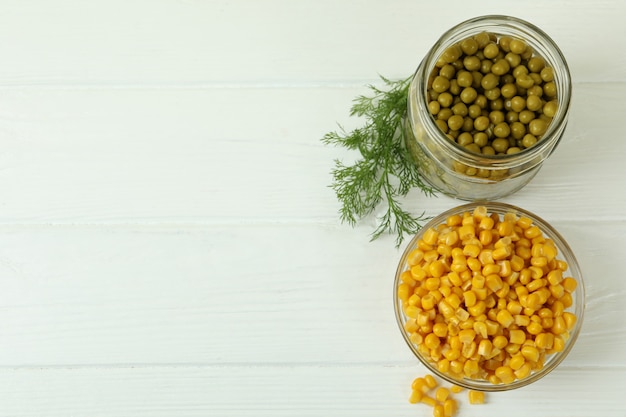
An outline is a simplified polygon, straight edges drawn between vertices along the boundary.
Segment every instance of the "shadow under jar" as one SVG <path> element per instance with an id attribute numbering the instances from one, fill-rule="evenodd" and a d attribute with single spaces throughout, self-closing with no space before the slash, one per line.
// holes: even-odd
<path id="1" fill-rule="evenodd" d="M 511 194 L 522 188 L 536 175 L 543 163 L 552 153 L 561 139 L 566 128 L 571 96 L 571 79 L 567 63 L 559 48 L 547 34 L 532 24 L 513 17 L 493 15 L 470 19 L 452 28 L 442 35 L 420 64 L 410 84 L 408 94 L 408 111 L 404 126 L 406 146 L 417 165 L 421 176 L 436 189 L 449 196 L 464 200 L 495 200 Z M 550 83 L 557 106 L 554 114 L 545 130 L 534 144 L 510 154 L 502 153 L 490 154 L 474 151 L 456 141 L 441 129 L 429 106 L 429 89 L 441 66 L 442 56 L 453 46 L 458 45 L 464 40 L 481 34 L 489 34 L 493 39 L 505 37 L 523 41 L 535 56 L 542 57 L 546 67 L 552 68 L 552 79 Z M 510 108 L 510 99 L 499 97 Z M 483 116 L 490 112 L 490 108 L 483 108 Z M 493 122 L 486 133 L 493 134 Z M 478 86 L 478 95 L 483 94 Z M 503 108 L 503 114 L 508 110 Z M 540 109 L 537 113 L 541 117 Z"/>

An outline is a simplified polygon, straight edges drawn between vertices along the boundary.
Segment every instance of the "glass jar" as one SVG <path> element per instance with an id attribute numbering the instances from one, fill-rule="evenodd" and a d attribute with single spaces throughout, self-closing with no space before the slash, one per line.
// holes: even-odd
<path id="1" fill-rule="evenodd" d="M 552 153 L 562 138 L 567 122 L 571 96 L 571 81 L 568 66 L 560 49 L 546 33 L 532 24 L 513 17 L 492 15 L 474 18 L 461 23 L 444 33 L 431 49 L 416 70 L 409 87 L 407 117 L 404 124 L 406 145 L 415 162 L 422 177 L 435 188 L 444 194 L 463 200 L 491 200 L 498 199 L 518 191 L 536 175 L 543 163 Z M 535 54 L 544 58 L 546 65 L 553 68 L 558 108 L 546 131 L 537 143 L 515 154 L 495 155 L 480 154 L 468 150 L 446 136 L 436 124 L 434 117 L 429 113 L 427 93 L 429 80 L 438 60 L 449 47 L 469 37 L 483 32 L 522 39 L 531 47 Z"/>

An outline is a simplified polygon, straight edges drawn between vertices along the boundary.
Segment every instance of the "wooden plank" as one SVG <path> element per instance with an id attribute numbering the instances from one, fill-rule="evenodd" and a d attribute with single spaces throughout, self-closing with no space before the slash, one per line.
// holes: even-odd
<path id="1" fill-rule="evenodd" d="M 409 404 L 407 400 L 412 379 L 425 373 L 419 366 L 390 367 L 375 365 L 337 366 L 181 367 L 63 368 L 41 369 L 4 369 L 0 371 L 0 388 L 3 393 L 2 414 L 16 417 L 86 415 L 97 417 L 108 416 L 177 416 L 184 417 L 218 415 L 226 417 L 261 416 L 286 416 L 353 415 L 377 417 L 381 415 L 410 416 L 432 414 L 431 408 L 423 404 Z M 580 368 L 576 369 L 559 369 L 531 386 L 511 392 L 487 394 L 487 403 L 483 405 L 468 405 L 466 391 L 455 396 L 459 401 L 459 416 L 539 416 L 562 415 L 565 406 L 569 417 L 594 415 L 601 409 L 603 416 L 622 416 L 625 409 L 621 396 L 621 390 L 626 380 L 623 368 Z"/>
<path id="2" fill-rule="evenodd" d="M 236 223 L 293 221 L 335 223 L 339 206 L 329 186 L 334 157 L 350 162 L 356 154 L 321 144 L 320 138 L 340 122 L 350 129 L 360 122 L 348 116 L 351 99 L 366 89 L 307 89 L 171 89 L 123 90 L 89 89 L 50 90 L 34 89 L 7 91 L 0 97 L 0 144 L 0 193 L 3 197 L 0 223 L 152 223 L 157 222 Z M 626 205 L 626 194 L 620 192 L 626 166 L 622 162 L 626 144 L 616 132 L 621 128 L 621 100 L 626 91 L 626 84 L 576 84 L 570 125 L 561 144 L 536 178 L 525 189 L 505 200 L 529 209 L 548 219 L 588 219 L 591 213 L 599 218 L 624 218 L 624 214 L 614 208 Z M 460 203 L 446 197 L 426 199 L 416 193 L 407 200 L 406 207 L 416 213 L 435 214 Z"/>
<path id="3" fill-rule="evenodd" d="M 0 331 L 3 347 L 0 351 L 0 366 L 20 366 L 138 364 L 287 363 L 366 363 L 404 364 L 414 361 L 396 326 L 392 303 L 392 282 L 399 255 L 391 239 L 369 243 L 363 231 L 334 226 L 278 224 L 274 225 L 222 226 L 1 226 L 0 271 L 4 283 L 0 296 Z M 626 336 L 621 321 L 626 313 L 626 282 L 615 277 L 623 259 L 621 249 L 626 246 L 626 225 L 600 221 L 590 228 L 577 223 L 559 222 L 554 224 L 568 238 L 579 258 L 587 282 L 587 311 L 581 336 L 565 363 L 569 366 L 625 366 Z"/>
<path id="4" fill-rule="evenodd" d="M 214 0 L 209 2 L 189 1 L 167 2 L 114 0 L 100 3 L 64 0 L 53 2 L 7 2 L 0 17 L 0 37 L 11 41 L 0 44 L 0 51 L 4 64 L 0 69 L 0 79 L 5 86 L 41 85 L 121 85 L 274 84 L 342 84 L 374 80 L 379 73 L 391 77 L 405 77 L 411 74 L 436 40 L 444 31 L 468 18 L 497 12 L 526 19 L 541 27 L 554 38 L 566 54 L 576 80 L 589 82 L 622 80 L 626 66 L 621 41 L 626 33 L 621 21 L 626 10 L 623 1 L 607 0 L 598 5 L 583 0 L 546 2 L 538 0 L 505 4 L 495 1 L 475 3 L 453 2 L 443 11 L 438 3 L 411 2 L 369 3 L 364 7 L 358 2 L 272 0 L 263 2 Z M 598 28 L 602 28 L 602 37 L 598 37 Z M 281 19 L 275 17 L 279 10 Z"/>

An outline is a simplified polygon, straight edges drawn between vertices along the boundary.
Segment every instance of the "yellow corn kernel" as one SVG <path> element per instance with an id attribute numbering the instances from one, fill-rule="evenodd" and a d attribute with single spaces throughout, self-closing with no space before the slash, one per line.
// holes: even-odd
<path id="1" fill-rule="evenodd" d="M 504 349 L 509 355 L 513 355 L 517 353 L 518 353 L 521 348 L 521 346 L 520 344 L 508 343 Z"/>
<path id="2" fill-rule="evenodd" d="M 461 355 L 465 358 L 468 359 L 473 358 L 477 351 L 477 346 L 476 342 L 472 342 L 467 344 L 463 344 L 461 351 Z"/>
<path id="3" fill-rule="evenodd" d="M 457 394 L 463 391 L 464 389 L 463 387 L 455 384 L 453 384 L 452 386 L 451 384 L 450 390 L 452 393 Z"/>
<path id="4" fill-rule="evenodd" d="M 526 339 L 526 334 L 523 330 L 517 329 L 513 330 L 509 330 L 509 343 L 516 344 L 523 344 Z"/>
<path id="5" fill-rule="evenodd" d="M 508 366 L 501 366 L 495 370 L 495 374 L 502 383 L 507 384 L 512 383 L 516 378 L 514 374 L 512 369 Z"/>
<path id="6" fill-rule="evenodd" d="M 433 295 L 429 293 L 424 296 L 421 300 L 421 305 L 423 309 L 427 311 L 433 309 L 435 305 L 436 301 Z"/>
<path id="7" fill-rule="evenodd" d="M 557 268 L 562 271 L 566 271 L 568 269 L 568 265 L 566 261 L 560 260 L 558 260 L 557 263 Z"/>
<path id="8" fill-rule="evenodd" d="M 505 310 L 507 306 L 507 300 L 504 298 L 498 298 L 496 301 L 496 303 L 495 308 L 498 310 Z"/>
<path id="9" fill-rule="evenodd" d="M 422 249 L 417 249 L 412 250 L 407 257 L 407 261 L 408 265 L 413 266 L 419 264 L 422 260 L 424 256 L 424 251 L 420 250 Z"/>
<path id="10" fill-rule="evenodd" d="M 501 269 L 500 265 L 496 264 L 488 264 L 483 267 L 482 271 L 482 275 L 486 277 L 492 274 L 499 274 Z"/>
<path id="11" fill-rule="evenodd" d="M 499 261 L 497 260 L 502 260 L 508 258 L 511 254 L 511 250 L 509 246 L 504 246 L 493 250 L 492 255 L 494 260 Z"/>
<path id="12" fill-rule="evenodd" d="M 531 259 L 530 261 L 532 266 L 538 267 L 542 268 L 547 266 L 548 262 L 547 258 L 542 256 L 538 256 L 540 257 L 531 257 Z"/>
<path id="13" fill-rule="evenodd" d="M 524 285 L 524 286 L 528 284 L 532 279 L 532 275 L 531 271 L 527 268 L 525 268 L 520 271 L 520 275 L 519 280 L 520 284 Z"/>
<path id="14" fill-rule="evenodd" d="M 443 241 L 445 245 L 449 247 L 453 247 L 459 240 L 459 238 L 458 234 L 456 230 L 451 230 L 451 231 L 445 234 Z"/>
<path id="15" fill-rule="evenodd" d="M 449 283 L 447 279 L 447 275 L 443 276 L 440 280 L 440 286 L 436 291 L 440 293 L 443 297 L 448 297 L 452 292 L 451 287 L 448 285 Z"/>
<path id="16" fill-rule="evenodd" d="M 532 220 L 529 218 L 525 216 L 522 216 L 517 220 L 516 225 L 522 228 L 523 229 L 527 229 L 532 226 Z"/>
<path id="17" fill-rule="evenodd" d="M 456 287 L 460 287 L 463 285 L 463 281 L 460 276 L 458 272 L 452 271 L 448 273 L 448 279 L 452 285 Z"/>
<path id="18" fill-rule="evenodd" d="M 521 347 L 521 353 L 527 361 L 529 361 L 535 363 L 539 360 L 539 352 L 537 348 L 533 346 L 529 345 L 526 345 Z"/>
<path id="19" fill-rule="evenodd" d="M 436 251 L 442 258 L 448 258 L 451 256 L 451 252 L 452 248 L 449 246 L 442 243 L 437 246 Z"/>
<path id="20" fill-rule="evenodd" d="M 435 229 L 431 228 L 428 228 L 423 234 L 422 239 L 425 243 L 429 245 L 433 245 L 437 243 L 438 233 Z"/>
<path id="21" fill-rule="evenodd" d="M 573 330 L 577 321 L 577 317 L 572 313 L 568 312 L 564 312 L 562 316 L 563 316 L 566 326 L 567 330 L 569 331 Z"/>
<path id="22" fill-rule="evenodd" d="M 498 266 L 500 266 L 499 275 L 504 278 L 508 278 L 513 272 L 510 260 L 506 259 L 498 262 Z"/>
<path id="23" fill-rule="evenodd" d="M 414 293 L 408 298 L 407 303 L 409 305 L 417 307 L 421 306 L 421 297 L 417 294 Z"/>
<path id="24" fill-rule="evenodd" d="M 550 333 L 541 333 L 535 337 L 535 344 L 537 348 L 542 349 L 551 349 L 553 345 L 554 339 L 554 334 Z"/>
<path id="25" fill-rule="evenodd" d="M 397 289 L 398 297 L 401 301 L 406 302 L 408 301 L 409 295 L 412 291 L 409 285 L 405 283 L 398 285 L 398 291 Z"/>
<path id="26" fill-rule="evenodd" d="M 558 335 L 559 335 L 567 331 L 567 325 L 563 316 L 559 316 L 554 318 L 553 324 L 550 330 L 553 334 Z"/>
<path id="27" fill-rule="evenodd" d="M 498 332 L 499 328 L 499 324 L 497 322 L 490 320 L 486 320 L 485 322 L 487 329 L 487 333 L 489 336 L 493 336 L 494 335 Z"/>
<path id="28" fill-rule="evenodd" d="M 463 214 L 462 225 L 473 225 L 474 223 L 474 219 L 471 213 L 465 213 Z"/>
<path id="29" fill-rule="evenodd" d="M 440 344 L 440 339 L 433 333 L 429 333 L 431 334 L 426 335 L 424 339 L 424 345 L 430 349 L 436 349 Z"/>
<path id="30" fill-rule="evenodd" d="M 504 281 L 503 280 L 502 288 L 501 288 L 495 292 L 495 295 L 504 301 L 507 299 L 509 294 L 510 288 L 509 284 Z"/>
<path id="31" fill-rule="evenodd" d="M 479 404 L 483 404 L 485 403 L 485 399 L 484 392 L 473 390 L 469 390 L 468 397 L 470 404 L 474 405 Z"/>
<path id="32" fill-rule="evenodd" d="M 433 326 L 433 334 L 437 336 L 435 337 L 442 338 L 443 338 L 447 336 L 448 330 L 448 326 L 446 323 L 440 322 L 442 323 L 435 323 Z"/>
<path id="33" fill-rule="evenodd" d="M 408 305 L 405 310 L 405 312 L 406 316 L 411 318 L 416 319 L 418 318 L 420 312 L 421 312 L 419 308 L 415 306 L 409 305 Z"/>
<path id="34" fill-rule="evenodd" d="M 422 311 L 418 313 L 416 320 L 417 325 L 421 327 L 426 326 L 430 323 L 430 318 L 428 313 L 423 311 Z"/>
<path id="35" fill-rule="evenodd" d="M 561 317 L 564 311 L 564 307 L 561 301 L 557 300 L 552 304 L 551 309 L 553 313 L 553 317 Z"/>
<path id="36" fill-rule="evenodd" d="M 498 348 L 499 349 L 503 349 L 508 343 L 508 341 L 506 337 L 502 335 L 497 335 L 499 336 L 494 337 L 492 342 L 494 347 Z"/>
<path id="37" fill-rule="evenodd" d="M 473 276 L 472 281 L 472 289 L 480 289 L 484 287 L 485 283 L 485 278 L 482 274 L 477 274 Z"/>
<path id="38" fill-rule="evenodd" d="M 538 294 L 534 293 L 530 293 L 526 298 L 526 302 L 524 305 L 523 300 L 524 299 L 520 297 L 520 301 L 522 305 L 523 306 L 531 309 L 536 310 L 540 308 L 542 304 Z"/>
<path id="39" fill-rule="evenodd" d="M 445 318 L 449 318 L 454 316 L 455 314 L 455 309 L 445 300 L 441 300 L 438 304 L 439 313 L 441 313 Z"/>
<path id="40" fill-rule="evenodd" d="M 429 389 L 424 378 L 422 377 L 418 377 L 413 380 L 413 381 L 411 386 L 412 390 L 419 390 L 423 393 L 427 392 Z"/>
<path id="41" fill-rule="evenodd" d="M 496 292 L 502 288 L 503 284 L 502 280 L 500 276 L 496 274 L 492 274 L 485 277 L 485 284 L 492 292 Z"/>
<path id="42" fill-rule="evenodd" d="M 467 267 L 473 272 L 477 272 L 481 271 L 482 267 L 481 263 L 478 259 L 474 258 L 471 258 L 467 259 Z"/>
<path id="43" fill-rule="evenodd" d="M 508 221 L 503 221 L 498 224 L 496 228 L 500 236 L 508 236 L 512 234 L 514 230 L 514 224 Z"/>
<path id="44" fill-rule="evenodd" d="M 518 370 L 525 364 L 525 360 L 524 356 L 520 353 L 515 353 L 517 354 L 512 355 L 510 360 L 509 362 L 509 366 L 513 371 L 517 371 Z"/>
<path id="45" fill-rule="evenodd" d="M 466 310 L 462 308 L 458 308 L 455 313 L 455 315 L 461 322 L 465 322 L 467 323 L 470 316 L 470 313 Z M 473 323 L 470 323 L 468 327 L 473 327 Z"/>
<path id="46" fill-rule="evenodd" d="M 495 385 L 499 385 L 501 382 L 498 377 L 494 374 L 489 374 L 488 376 L 488 380 L 491 384 Z"/>
<path id="47" fill-rule="evenodd" d="M 423 336 L 415 330 L 414 331 L 414 332 L 410 334 L 409 338 L 412 343 L 416 345 L 421 345 L 423 342 Z"/>
<path id="48" fill-rule="evenodd" d="M 457 403 L 454 399 L 450 398 L 449 398 L 447 399 L 446 399 L 443 405 L 444 411 L 444 417 L 450 417 L 454 416 L 457 410 Z"/>
<path id="49" fill-rule="evenodd" d="M 459 329 L 458 324 L 454 322 L 449 322 L 447 328 L 448 326 L 448 335 L 450 336 L 454 336 L 458 335 Z"/>
<path id="50" fill-rule="evenodd" d="M 538 257 L 543 256 L 543 244 L 539 243 L 532 245 L 531 250 L 531 257 L 534 258 Z"/>
<path id="51" fill-rule="evenodd" d="M 542 279 L 533 279 L 531 282 L 526 285 L 526 289 L 527 288 L 529 292 L 533 292 L 545 286 L 546 282 L 546 280 Z"/>
<path id="52" fill-rule="evenodd" d="M 473 258 L 477 258 L 480 253 L 480 248 L 478 245 L 472 244 L 466 244 L 463 249 L 463 254 L 467 257 Z"/>
<path id="53" fill-rule="evenodd" d="M 481 301 L 485 301 L 487 298 L 489 293 L 487 288 L 483 287 L 485 288 L 472 288 L 472 290 L 476 293 L 477 299 Z"/>
<path id="54" fill-rule="evenodd" d="M 556 285 L 560 284 L 563 278 L 563 273 L 560 269 L 555 269 L 550 271 L 547 275 L 548 282 L 552 285 Z"/>
<path id="55" fill-rule="evenodd" d="M 546 318 L 542 318 L 540 323 L 544 329 L 550 329 L 553 327 L 554 323 L 554 319 L 551 317 L 544 317 Z"/>
<path id="56" fill-rule="evenodd" d="M 527 332 L 532 335 L 536 336 L 540 334 L 543 330 L 543 326 L 539 323 L 530 321 L 532 322 L 526 327 Z"/>
<path id="57" fill-rule="evenodd" d="M 475 305 L 477 301 L 476 293 L 472 290 L 468 290 L 463 293 L 463 297 L 466 308 L 467 308 L 471 307 Z"/>
<path id="58" fill-rule="evenodd" d="M 554 298 L 558 299 L 562 298 L 565 294 L 565 290 L 563 286 L 559 284 L 555 285 L 550 285 L 549 288 L 551 294 Z"/>
<path id="59" fill-rule="evenodd" d="M 429 374 L 426 374 L 424 378 L 427 386 L 431 389 L 433 389 L 439 385 L 433 375 Z"/>
<path id="60" fill-rule="evenodd" d="M 488 339 L 485 339 L 481 340 L 478 346 L 478 351 L 477 349 L 478 354 L 484 357 L 488 357 L 491 353 L 493 348 L 492 342 Z"/>
<path id="61" fill-rule="evenodd" d="M 510 264 L 512 271 L 519 272 L 524 268 L 525 264 L 525 263 L 524 259 L 516 254 L 512 256 L 510 260 Z"/>
<path id="62" fill-rule="evenodd" d="M 542 236 L 542 233 L 538 226 L 532 226 L 524 230 L 524 236 L 529 239 L 534 239 L 534 238 Z"/>
<path id="63" fill-rule="evenodd" d="M 450 216 L 446 219 L 446 225 L 451 227 L 460 225 L 462 222 L 462 217 L 459 215 L 455 214 Z"/>
<path id="64" fill-rule="evenodd" d="M 461 304 L 461 300 L 459 296 L 455 293 L 451 293 L 445 298 L 446 300 L 453 308 L 458 309 Z"/>
<path id="65" fill-rule="evenodd" d="M 433 417 L 445 417 L 444 412 L 443 405 L 441 404 L 435 404 L 433 408 Z"/>
<path id="66" fill-rule="evenodd" d="M 464 329 L 459 332 L 459 339 L 463 344 L 467 344 L 471 343 L 474 339 L 476 335 L 476 332 L 472 329 Z"/>
<path id="67" fill-rule="evenodd" d="M 483 247 L 485 247 L 491 244 L 493 240 L 493 234 L 491 230 L 480 230 L 479 233 L 478 237 L 479 241 Z"/>
<path id="68" fill-rule="evenodd" d="M 573 299 L 571 295 L 571 294 L 566 292 L 559 300 L 563 303 L 564 307 L 567 308 L 571 307 L 573 304 Z"/>
<path id="69" fill-rule="evenodd" d="M 425 288 L 429 291 L 433 291 L 438 289 L 440 285 L 441 281 L 438 277 L 430 277 L 432 278 L 427 278 L 424 282 L 424 288 Z"/>
<path id="70" fill-rule="evenodd" d="M 488 336 L 487 331 L 487 327 L 485 322 L 481 322 L 475 321 L 473 325 L 473 328 L 477 335 L 478 335 L 485 340 Z"/>
<path id="71" fill-rule="evenodd" d="M 433 398 L 427 395 L 423 395 L 421 401 L 421 403 L 423 403 L 432 407 L 434 407 L 436 404 L 436 400 Z"/>
<path id="72" fill-rule="evenodd" d="M 414 404 L 418 403 L 422 400 L 423 394 L 424 393 L 420 390 L 414 390 L 416 389 L 412 390 L 411 394 L 409 398 L 409 402 L 412 404 Z"/>
<path id="73" fill-rule="evenodd" d="M 553 344 L 553 350 L 556 352 L 560 352 L 564 350 L 565 346 L 565 340 L 559 335 L 557 336 L 555 336 Z"/>
<path id="74" fill-rule="evenodd" d="M 541 267 L 535 266 L 531 266 L 527 269 L 531 271 L 531 277 L 533 280 L 537 280 L 543 277 L 543 270 Z"/>
<path id="75" fill-rule="evenodd" d="M 499 311 L 498 311 L 496 319 L 503 327 L 507 328 L 511 326 L 514 322 L 514 318 L 508 310 L 501 310 Z"/>
<path id="76" fill-rule="evenodd" d="M 446 271 L 446 268 L 443 262 L 439 260 L 437 260 L 432 262 L 429 266 L 429 271 L 432 277 L 439 279 Z"/>
<path id="77" fill-rule="evenodd" d="M 475 375 L 480 371 L 480 367 L 479 366 L 478 361 L 470 359 L 466 360 L 463 366 L 463 372 L 465 376 L 470 378 Z"/>
<path id="78" fill-rule="evenodd" d="M 510 300 L 507 304 L 506 308 L 513 316 L 518 315 L 521 313 L 523 308 L 519 301 L 515 300 Z"/>
<path id="79" fill-rule="evenodd" d="M 422 281 L 427 277 L 427 273 L 421 266 L 417 265 L 413 266 L 410 270 L 412 277 L 417 281 Z"/>
<path id="80" fill-rule="evenodd" d="M 526 316 L 528 315 L 523 315 L 519 314 L 514 316 L 516 326 L 525 327 L 529 325 L 530 323 L 530 317 Z"/>
<path id="81" fill-rule="evenodd" d="M 523 379 L 530 375 L 532 368 L 530 364 L 526 362 L 518 369 L 514 371 L 514 373 L 517 379 Z"/>
<path id="82" fill-rule="evenodd" d="M 475 229 L 473 225 L 474 224 L 466 224 L 460 227 L 459 227 L 458 231 L 459 237 L 462 241 L 475 237 Z"/>
<path id="83" fill-rule="evenodd" d="M 439 360 L 437 363 L 437 367 L 440 372 L 446 374 L 444 373 L 448 373 L 450 369 L 450 360 L 444 357 L 444 358 Z M 444 355 L 445 357 L 445 352 Z"/>
<path id="84" fill-rule="evenodd" d="M 443 403 L 449 396 L 450 392 L 447 388 L 443 387 L 439 387 L 435 393 L 435 397 L 438 401 Z"/>
<path id="85" fill-rule="evenodd" d="M 574 292 L 577 286 L 577 283 L 575 279 L 571 277 L 566 277 L 568 278 L 563 279 L 562 284 L 565 290 L 566 291 L 570 293 Z"/>

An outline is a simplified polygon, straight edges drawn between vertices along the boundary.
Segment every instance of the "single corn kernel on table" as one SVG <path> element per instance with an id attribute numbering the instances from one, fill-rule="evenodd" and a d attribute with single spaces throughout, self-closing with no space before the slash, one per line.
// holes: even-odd
<path id="1" fill-rule="evenodd" d="M 621 278 L 626 241 L 625 142 L 622 136 L 626 86 L 626 56 L 623 52 L 625 3 L 620 1 L 552 3 L 538 0 L 510 3 L 495 2 L 335 1 L 106 1 L 90 2 L 33 0 L 29 2 L 4 2 L 0 16 L 2 66 L 0 70 L 0 277 L 0 416 L 168 416 L 432 416 L 433 408 L 410 402 L 412 381 L 428 373 L 405 344 L 394 318 L 393 278 L 403 247 L 395 248 L 394 235 L 368 241 L 377 221 L 368 218 L 355 228 L 340 224 L 330 173 L 335 158 L 351 164 L 357 152 L 323 145 L 320 138 L 339 124 L 350 130 L 361 123 L 348 115 L 352 101 L 372 84 L 383 87 L 377 74 L 393 79 L 409 78 L 435 40 L 450 27 L 471 17 L 496 13 L 519 17 L 544 29 L 563 51 L 571 71 L 573 99 L 564 139 L 530 184 L 502 201 L 527 209 L 549 222 L 572 246 L 584 275 L 587 299 L 582 331 L 567 358 L 552 373 L 522 389 L 486 394 L 484 404 L 471 405 L 467 392 L 432 391 L 442 405 L 454 396 L 458 416 L 625 416 L 622 388 L 626 385 L 626 280 Z M 416 215 L 434 216 L 461 203 L 444 195 L 428 198 L 415 191 L 402 207 Z"/>

